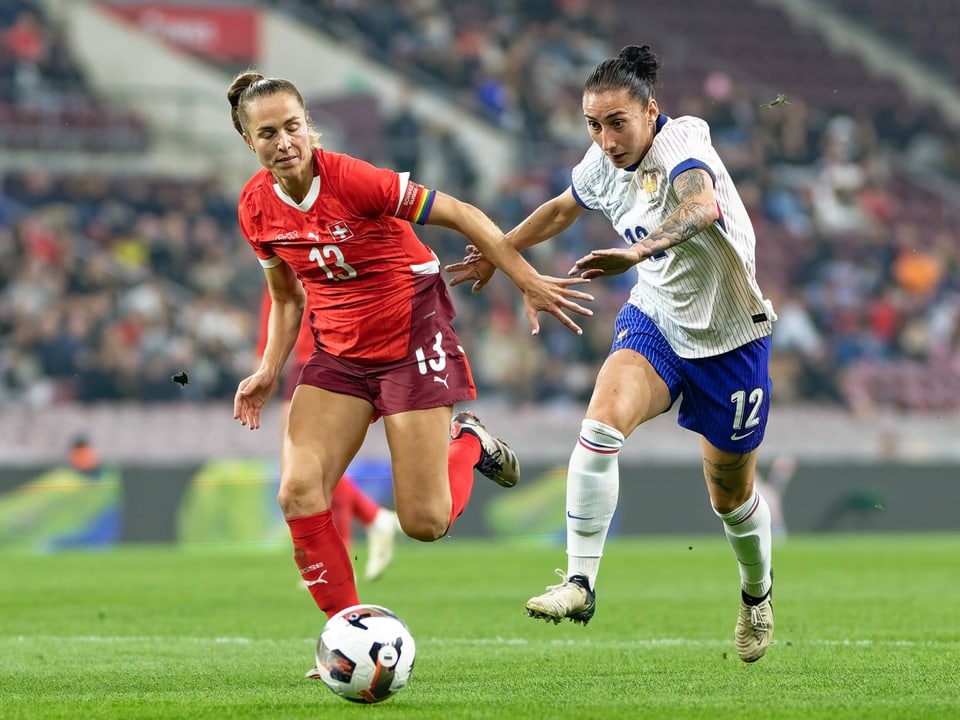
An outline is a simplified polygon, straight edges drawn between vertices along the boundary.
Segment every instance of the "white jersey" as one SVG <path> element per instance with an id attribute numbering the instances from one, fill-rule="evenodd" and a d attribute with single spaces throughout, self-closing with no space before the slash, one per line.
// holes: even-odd
<path id="1" fill-rule="evenodd" d="M 699 167 L 711 175 L 721 217 L 711 227 L 680 244 L 637 265 L 638 279 L 628 300 L 653 320 L 680 358 L 701 358 L 721 354 L 771 334 L 775 315 L 771 303 L 763 297 L 755 276 L 755 236 L 750 218 L 723 163 L 712 145 L 707 122 L 695 117 L 670 118 L 660 115 L 652 145 L 637 167 L 626 170 L 616 168 L 595 143 L 572 172 L 572 188 L 576 198 L 584 208 L 601 211 L 629 245 L 639 241 L 662 224 L 679 202 L 671 182 L 680 172 Z"/>

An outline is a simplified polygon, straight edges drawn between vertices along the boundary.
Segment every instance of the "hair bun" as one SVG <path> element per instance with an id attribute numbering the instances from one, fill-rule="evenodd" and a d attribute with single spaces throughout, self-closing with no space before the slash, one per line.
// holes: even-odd
<path id="1" fill-rule="evenodd" d="M 648 45 L 636 46 L 635 44 L 623 47 L 619 54 L 618 59 L 627 64 L 633 67 L 635 72 L 639 75 L 647 78 L 653 85 L 657 85 L 659 70 L 659 62 L 657 57 Z"/>

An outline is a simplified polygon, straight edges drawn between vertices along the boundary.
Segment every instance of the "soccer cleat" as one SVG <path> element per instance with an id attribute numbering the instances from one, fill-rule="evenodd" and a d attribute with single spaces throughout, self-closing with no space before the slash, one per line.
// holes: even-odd
<path id="1" fill-rule="evenodd" d="M 318 668 L 314 667 L 309 670 L 305 673 L 305 678 L 310 679 L 318 680 L 322 680 L 322 677 Z"/>
<path id="2" fill-rule="evenodd" d="M 590 588 L 587 577 L 580 574 L 567 577 L 561 569 L 555 571 L 564 580 L 560 584 L 547 587 L 547 592 L 527 600 L 526 607 L 528 616 L 553 622 L 558 625 L 562 619 L 567 618 L 576 623 L 586 625 L 594 615 L 596 599 L 595 591 Z"/>
<path id="3" fill-rule="evenodd" d="M 364 575 L 365 581 L 374 581 L 382 575 L 393 559 L 395 539 L 396 535 L 400 528 L 396 513 L 382 507 L 377 513 L 383 513 L 382 518 L 378 517 L 370 526 L 367 531 L 368 545 L 368 558 Z"/>
<path id="4" fill-rule="evenodd" d="M 482 454 L 474 467 L 483 475 L 504 487 L 514 487 L 520 480 L 520 470 L 518 458 L 512 449 L 502 440 L 493 436 L 472 412 L 464 411 L 455 415 L 451 421 L 450 434 L 451 439 L 458 439 L 464 431 L 471 434 L 479 440 Z"/>
<path id="5" fill-rule="evenodd" d="M 739 613 L 735 631 L 735 642 L 738 655 L 742 661 L 749 663 L 759 660 L 766 652 L 772 640 L 774 629 L 774 619 L 772 605 L 772 592 L 769 592 L 758 604 L 750 605 L 741 597 Z"/>

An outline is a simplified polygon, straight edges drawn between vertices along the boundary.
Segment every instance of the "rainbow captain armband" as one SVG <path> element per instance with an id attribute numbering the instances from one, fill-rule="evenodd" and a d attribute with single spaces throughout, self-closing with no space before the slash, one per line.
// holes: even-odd
<path id="1" fill-rule="evenodd" d="M 396 213 L 396 217 L 422 225 L 427 222 L 437 191 L 413 182 L 408 182 L 404 194 Z"/>

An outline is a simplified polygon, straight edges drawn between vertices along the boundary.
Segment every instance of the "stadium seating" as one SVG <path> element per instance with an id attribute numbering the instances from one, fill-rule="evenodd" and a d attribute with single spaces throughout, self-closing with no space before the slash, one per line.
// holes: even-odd
<path id="1" fill-rule="evenodd" d="M 956 40 L 960 32 L 960 7 L 951 0 L 911 0 L 908 13 L 903 3 L 893 0 L 832 0 L 831 4 L 860 22 L 868 25 L 884 35 L 890 43 L 906 49 L 914 56 L 927 64 L 931 71 L 953 80 L 960 75 L 960 47 Z"/>
<path id="2" fill-rule="evenodd" d="M 60 27 L 50 21 L 41 4 L 24 0 L 9 0 L 0 13 L 0 146 L 18 150 L 109 152 L 116 153 L 141 151 L 149 144 L 149 135 L 142 120 L 124 109 L 109 107 L 88 87 L 82 71 L 73 60 L 69 40 Z"/>
<path id="3" fill-rule="evenodd" d="M 838 403 L 863 412 L 879 405 L 927 411 L 960 407 L 960 325 L 956 318 L 960 250 L 941 239 L 957 221 L 957 208 L 916 176 L 936 159 L 938 172 L 955 173 L 960 161 L 941 151 L 948 126 L 936 112 L 916 104 L 892 81 L 874 77 L 856 57 L 837 53 L 816 30 L 799 28 L 768 2 L 727 4 L 701 0 L 650 7 L 626 0 L 593 3 L 565 0 L 520 3 L 512 15 L 475 3 L 320 3 L 289 0 L 282 7 L 321 29 L 352 38 L 373 57 L 479 114 L 521 142 L 517 166 L 489 210 L 506 229 L 565 185 L 588 140 L 576 111 L 580 87 L 587 70 L 625 44 L 650 42 L 665 64 L 659 96 L 666 113 L 697 113 L 710 120 L 715 140 L 756 221 L 759 281 L 774 300 L 794 300 L 822 338 L 822 356 L 775 364 L 778 386 L 805 387 L 816 376 L 821 389 L 790 400 Z M 232 202 L 210 183 L 98 178 L 85 186 L 41 172 L 7 173 L 0 190 L 0 230 L 15 240 L 0 273 L 5 299 L 0 315 L 0 397 L 30 402 L 125 400 L 192 402 L 229 397 L 239 374 L 249 367 L 258 294 L 243 288 L 260 287 L 239 247 Z M 488 292 L 458 303 L 463 340 L 475 358 L 481 393 L 510 395 L 533 401 L 583 401 L 589 393 L 591 371 L 607 350 L 609 321 L 626 293 L 622 281 L 593 285 L 598 313 L 580 344 L 550 322 L 544 324 L 542 357 L 523 352 L 516 296 L 499 276 Z M 55 103 L 41 108 L 16 95 L 9 47 L 28 53 L 31 43 L 15 36 L 0 63 L 5 93 L 0 99 L 0 146 L 128 152 L 150 142 L 141 121 L 84 93 L 80 69 L 59 72 L 71 82 L 48 80 Z M 613 240 L 608 225 L 589 218 L 532 258 L 548 272 L 565 273 L 573 257 Z M 897 273 L 897 259 L 907 254 L 930 255 L 946 269 L 919 295 Z M 52 316 L 64 327 L 86 328 L 89 337 L 78 352 L 86 372 L 57 361 L 52 348 L 70 347 L 70 333 L 45 338 Z M 858 17 L 869 7 L 872 27 L 883 33 L 891 1 L 835 0 L 834 6 Z M 156 382 L 123 380 L 124 369 L 142 360 L 158 338 L 170 339 L 165 356 L 148 367 Z M 29 313 L 36 296 L 17 279 L 25 270 L 52 279 L 46 288 L 55 310 Z M 176 309 L 185 306 L 234 330 L 211 342 Z M 42 24 L 45 16 L 25 0 L 19 0 L 0 12 L 0 30 L 16 28 L 24 11 Z M 424 236 L 443 258 L 456 258 L 463 248 L 452 234 L 426 229 Z M 909 21 L 942 11 L 946 28 L 958 14 L 947 1 L 920 0 Z M 508 346 L 511 337 L 521 338 L 497 359 L 510 365 L 495 375 L 482 369 L 492 341 Z M 219 267 L 214 277 L 190 274 L 187 244 Z M 200 369 L 187 392 L 178 392 L 167 377 L 185 363 Z M 42 32 L 69 59 L 68 40 L 49 25 Z M 57 261 L 65 247 L 78 250 L 84 270 Z M 936 326 L 936 339 L 917 340 L 917 325 Z M 131 306 L 97 299 L 108 290 L 124 297 Z M 425 132 L 424 148 L 435 153 L 434 137 Z M 789 103 L 763 107 L 782 92 Z M 956 46 L 927 37 L 921 45 Z M 900 33 L 907 48 L 913 31 Z M 796 356 L 795 345 L 777 351 Z M 161 318 L 143 317 L 143 306 Z"/>

